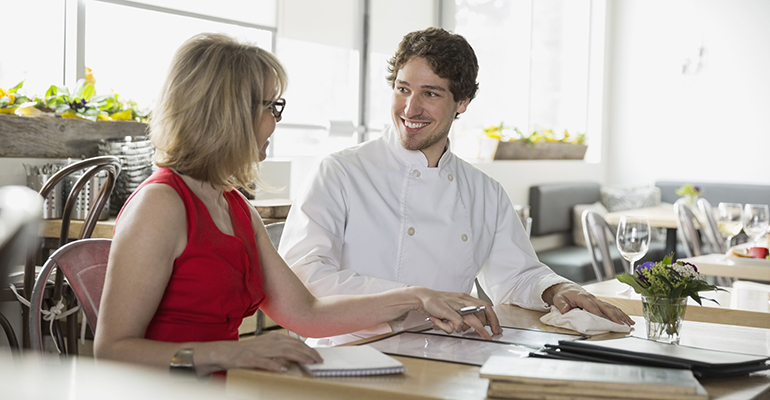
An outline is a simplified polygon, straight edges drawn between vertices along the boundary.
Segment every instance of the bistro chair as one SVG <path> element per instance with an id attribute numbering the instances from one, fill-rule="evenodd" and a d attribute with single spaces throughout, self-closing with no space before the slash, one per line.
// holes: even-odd
<path id="1" fill-rule="evenodd" d="M 0 188 L 0 293 L 11 293 L 7 288 L 8 278 L 12 268 L 23 265 L 28 252 L 38 241 L 38 230 L 43 208 L 43 200 L 38 193 L 24 186 L 6 186 Z M 9 321 L 4 315 L 0 314 L 0 324 L 7 338 L 10 348 L 14 351 L 20 350 L 17 337 Z"/>
<path id="2" fill-rule="evenodd" d="M 722 237 L 717 224 L 712 207 L 709 201 L 704 198 L 700 198 L 697 202 L 698 207 L 705 218 L 706 228 L 704 231 L 706 235 L 706 241 L 713 252 L 726 253 L 728 249 L 727 250 L 726 240 Z"/>
<path id="3" fill-rule="evenodd" d="M 583 232 L 585 239 L 587 249 L 591 257 L 592 265 L 598 282 L 613 279 L 616 275 L 616 270 L 610 248 L 615 242 L 616 230 L 606 222 L 602 216 L 597 213 L 590 210 L 585 210 L 581 216 L 583 224 Z M 621 259 L 623 270 L 627 270 L 629 266 L 627 261 L 623 258 Z"/>
<path id="4" fill-rule="evenodd" d="M 41 271 L 35 283 L 30 301 L 30 343 L 33 350 L 43 352 L 43 337 L 41 323 L 41 315 L 45 288 L 49 277 L 55 268 L 61 271 L 79 302 L 85 315 L 86 321 L 91 328 L 92 332 L 96 331 L 99 306 L 104 285 L 107 266 L 112 239 L 91 238 L 71 242 L 58 249 L 51 255 Z M 53 324 L 52 315 L 48 315 L 51 327 Z"/>
<path id="5" fill-rule="evenodd" d="M 107 177 L 98 194 L 90 204 L 77 240 L 89 238 L 94 230 L 98 218 L 105 206 L 115 186 L 117 178 L 121 171 L 121 162 L 116 156 L 100 156 L 82 160 L 64 167 L 48 179 L 39 192 L 42 197 L 46 198 L 56 185 L 72 174 L 85 170 L 81 177 L 75 182 L 67 198 L 62 214 L 61 229 L 58 244 L 59 248 L 67 244 L 72 213 L 79 196 L 86 184 L 99 173 L 106 171 Z M 23 297 L 20 301 L 26 305 L 31 298 L 33 287 L 35 283 L 36 257 L 28 257 L 24 270 Z M 77 342 L 76 315 L 70 314 L 68 318 L 68 331 L 67 340 L 70 353 L 76 354 Z M 52 300 L 57 308 L 62 301 L 63 281 L 61 274 L 57 273 L 54 279 Z M 30 327 L 28 323 L 30 316 L 27 308 L 22 307 L 24 327 L 24 347 L 28 348 L 30 344 Z M 64 350 L 63 336 L 58 323 L 54 324 L 56 332 L 55 340 L 59 342 L 57 348 Z"/>
<path id="6" fill-rule="evenodd" d="M 677 233 L 685 251 L 686 257 L 694 257 L 704 255 L 704 249 L 701 237 L 706 235 L 701 232 L 701 223 L 696 228 L 696 221 L 698 221 L 691 209 L 685 203 L 674 203 L 674 212 L 676 217 L 677 229 Z"/>

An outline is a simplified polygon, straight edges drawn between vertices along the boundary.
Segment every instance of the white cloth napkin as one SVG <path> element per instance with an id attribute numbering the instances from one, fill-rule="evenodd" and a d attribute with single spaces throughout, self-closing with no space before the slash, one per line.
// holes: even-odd
<path id="1" fill-rule="evenodd" d="M 556 306 L 551 306 L 551 311 L 547 314 L 540 318 L 541 322 L 553 326 L 574 330 L 585 335 L 594 335 L 612 332 L 630 333 L 631 326 L 623 324 L 619 324 L 605 318 L 597 316 L 579 308 L 573 308 L 563 315 Z"/>

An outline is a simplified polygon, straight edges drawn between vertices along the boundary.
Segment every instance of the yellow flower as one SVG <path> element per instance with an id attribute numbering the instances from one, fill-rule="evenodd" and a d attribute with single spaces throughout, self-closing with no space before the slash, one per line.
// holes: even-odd
<path id="1" fill-rule="evenodd" d="M 4 91 L 1 87 L 0 90 L 0 97 L 4 97 L 6 93 L 5 90 Z"/>
<path id="2" fill-rule="evenodd" d="M 35 102 L 28 102 L 23 104 L 16 109 L 15 114 L 18 115 L 36 116 L 42 114 L 40 110 L 35 107 Z"/>
<path id="3" fill-rule="evenodd" d="M 133 118 L 133 114 L 131 109 L 128 109 L 121 112 L 115 113 L 110 116 L 113 120 L 132 120 Z"/>
<path id="4" fill-rule="evenodd" d="M 70 110 L 67 111 L 61 114 L 61 117 L 64 118 L 83 119 L 85 118 L 83 118 Z"/>
<path id="5" fill-rule="evenodd" d="M 105 113 L 101 113 L 97 115 L 97 120 L 100 121 L 111 121 L 112 119 L 110 116 Z"/>
<path id="6" fill-rule="evenodd" d="M 14 104 L 15 102 L 15 95 L 11 93 L 7 93 L 6 96 L 9 97 L 10 101 L 10 104 Z"/>
<path id="7" fill-rule="evenodd" d="M 16 110 L 19 107 L 14 107 L 16 106 L 12 107 L 0 108 L 0 114 L 13 114 Z"/>
<path id="8" fill-rule="evenodd" d="M 96 80 L 93 75 L 92 71 L 93 70 L 87 67 L 86 68 L 85 79 L 86 83 L 95 84 L 96 82 Z"/>

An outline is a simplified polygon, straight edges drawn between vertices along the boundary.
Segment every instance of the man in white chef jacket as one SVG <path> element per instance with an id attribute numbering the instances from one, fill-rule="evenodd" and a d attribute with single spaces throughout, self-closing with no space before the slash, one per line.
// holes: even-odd
<path id="1" fill-rule="evenodd" d="M 465 111 L 479 88 L 476 82 L 478 66 L 474 51 L 463 37 L 435 27 L 405 35 L 396 54 L 389 62 L 389 81 L 392 87 L 392 122 L 381 138 L 326 156 L 297 196 L 288 216 L 278 251 L 315 296 L 376 293 L 409 285 L 422 286 L 441 291 L 470 293 L 476 277 L 493 304 L 508 303 L 531 309 L 545 310 L 553 304 L 563 313 L 572 308 L 579 307 L 617 322 L 634 323 L 621 310 L 597 299 L 577 285 L 555 274 L 539 261 L 507 195 L 499 183 L 452 153 L 448 137 L 453 120 Z M 311 345 L 334 345 L 419 324 L 425 317 L 414 312 L 408 318 L 353 334 L 311 341 Z"/>

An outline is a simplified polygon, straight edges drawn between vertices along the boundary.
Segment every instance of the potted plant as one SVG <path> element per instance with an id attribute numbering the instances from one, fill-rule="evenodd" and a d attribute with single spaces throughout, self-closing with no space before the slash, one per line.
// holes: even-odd
<path id="1" fill-rule="evenodd" d="M 583 159 L 587 148 L 584 134 L 580 133 L 573 136 L 565 129 L 559 138 L 552 129 L 538 129 L 527 135 L 523 133 L 516 127 L 509 129 L 502 124 L 485 128 L 484 132 L 487 137 L 494 138 L 498 140 L 493 159 L 500 160 L 522 160 L 545 159 Z"/>

